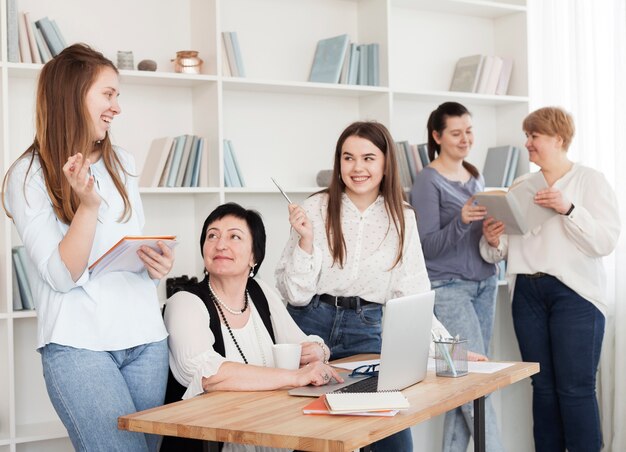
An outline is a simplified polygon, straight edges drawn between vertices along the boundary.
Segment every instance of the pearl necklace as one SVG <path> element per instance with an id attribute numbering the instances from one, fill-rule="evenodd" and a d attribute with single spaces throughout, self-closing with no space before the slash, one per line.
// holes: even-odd
<path id="1" fill-rule="evenodd" d="M 246 289 L 244 296 L 244 307 L 240 310 L 235 310 L 231 308 L 219 299 L 212 287 L 209 278 L 208 280 L 208 286 L 212 296 L 222 307 L 230 313 L 234 315 L 242 315 L 246 310 L 248 306 L 249 302 L 248 303 L 249 295 Z"/>

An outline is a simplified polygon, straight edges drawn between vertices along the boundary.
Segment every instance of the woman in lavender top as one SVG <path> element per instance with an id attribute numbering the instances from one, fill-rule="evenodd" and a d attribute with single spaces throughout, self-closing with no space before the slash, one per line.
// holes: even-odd
<path id="1" fill-rule="evenodd" d="M 458 335 L 468 340 L 468 349 L 487 355 L 493 329 L 497 284 L 496 267 L 482 259 L 479 250 L 479 242 L 482 235 L 482 222 L 486 214 L 486 208 L 474 204 L 473 194 L 484 189 L 484 180 L 476 168 L 465 160 L 473 144 L 473 136 L 471 115 L 463 105 L 455 102 L 445 102 L 433 111 L 428 120 L 428 146 L 431 163 L 417 175 L 411 194 L 412 204 L 417 213 L 419 234 L 429 277 L 436 293 L 435 315 L 452 335 Z M 465 451 L 473 431 L 473 413 L 470 403 L 445 414 L 443 452 Z M 487 399 L 486 434 L 487 450 L 495 452 L 502 450 L 496 419 L 489 399 Z"/>

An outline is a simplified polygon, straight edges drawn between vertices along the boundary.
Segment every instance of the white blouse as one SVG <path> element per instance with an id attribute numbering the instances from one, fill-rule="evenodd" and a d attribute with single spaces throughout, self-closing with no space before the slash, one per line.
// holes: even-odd
<path id="1" fill-rule="evenodd" d="M 402 261 L 393 268 L 399 244 L 399 237 L 386 210 L 383 197 L 379 196 L 364 212 L 360 212 L 344 192 L 342 196 L 342 226 L 346 247 L 346 256 L 343 268 L 333 262 L 326 238 L 327 194 L 317 194 L 305 200 L 302 204 L 312 224 L 314 233 L 313 254 L 308 254 L 298 246 L 300 235 L 293 229 L 275 271 L 277 287 L 284 299 L 294 306 L 303 306 L 308 304 L 314 295 L 327 293 L 337 296 L 358 296 L 366 300 L 382 304 L 391 299 L 427 291 L 431 289 L 419 238 L 414 210 L 407 205 L 405 212 L 405 238 Z M 448 336 L 447 332 L 433 314 L 433 331 L 438 335 Z"/>
<path id="2" fill-rule="evenodd" d="M 591 302 L 605 315 L 608 309 L 605 291 L 605 274 L 602 258 L 614 251 L 621 228 L 616 195 L 605 177 L 598 171 L 575 163 L 571 170 L 554 183 L 554 187 L 558 189 L 576 206 L 569 216 L 557 215 L 551 218 L 542 225 L 524 235 L 502 235 L 498 249 L 490 247 L 483 236 L 480 243 L 481 255 L 489 262 L 496 262 L 507 256 L 507 274 L 510 278 L 511 296 L 515 275 L 543 272 L 554 276 L 581 296 Z M 523 180 L 524 175 L 515 182 Z"/>
<path id="3" fill-rule="evenodd" d="M 187 388 L 182 399 L 191 398 L 204 392 L 202 385 L 202 378 L 214 375 L 218 372 L 220 366 L 226 361 L 243 363 L 243 360 L 225 325 L 221 324 L 226 357 L 222 356 L 213 349 L 215 338 L 210 328 L 210 316 L 202 300 L 194 294 L 180 291 L 168 299 L 164 316 L 166 327 L 169 333 L 169 360 L 172 373 L 176 380 Z M 271 337 L 253 303 L 250 303 L 251 315 L 244 327 L 232 331 L 249 364 L 261 366 L 274 367 Z M 288 313 L 278 294 L 266 283 L 256 278 L 267 299 L 276 343 L 297 343 L 323 341 L 320 337 L 303 333 Z"/>
<path id="4" fill-rule="evenodd" d="M 37 348 L 53 343 L 97 351 L 119 350 L 165 339 L 167 335 L 161 315 L 155 283 L 146 272 L 111 272 L 92 278 L 86 268 L 75 283 L 60 256 L 58 247 L 69 227 L 57 218 L 47 191 L 39 161 L 36 157 L 29 171 L 30 158 L 21 158 L 11 171 L 6 190 L 6 204 L 34 268 L 30 280 L 37 311 Z M 92 263 L 125 235 L 142 235 L 144 216 L 137 181 L 135 163 L 132 155 L 116 147 L 115 152 L 128 174 L 121 174 L 132 208 L 129 221 L 118 221 L 123 209 L 123 201 L 106 169 L 102 158 L 89 167 L 97 182 L 97 189 L 103 200 L 99 209 L 98 222 L 88 263 Z"/>

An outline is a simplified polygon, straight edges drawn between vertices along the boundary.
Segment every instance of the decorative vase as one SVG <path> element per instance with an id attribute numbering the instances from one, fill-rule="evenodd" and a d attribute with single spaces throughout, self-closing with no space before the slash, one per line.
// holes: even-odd
<path id="1" fill-rule="evenodd" d="M 134 59 L 132 51 L 117 51 L 117 68 L 121 70 L 134 70 Z"/>
<path id="2" fill-rule="evenodd" d="M 138 64 L 137 68 L 141 71 L 156 71 L 157 67 L 157 63 L 153 60 L 147 59 L 143 60 L 141 60 Z"/>
<path id="3" fill-rule="evenodd" d="M 198 52 L 190 50 L 186 50 L 182 51 L 176 51 L 176 58 L 170 61 L 174 61 L 174 68 L 175 72 L 180 73 L 196 74 L 200 74 L 203 61 L 202 59 L 198 57 Z"/>

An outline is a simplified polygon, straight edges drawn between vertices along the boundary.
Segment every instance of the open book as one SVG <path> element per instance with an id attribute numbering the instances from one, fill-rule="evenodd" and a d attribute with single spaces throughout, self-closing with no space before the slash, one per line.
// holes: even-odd
<path id="1" fill-rule="evenodd" d="M 513 186 L 507 191 L 500 190 L 488 191 L 475 194 L 477 203 L 487 208 L 487 215 L 505 223 L 505 234 L 524 234 L 538 226 L 557 214 L 555 210 L 536 205 L 533 198 L 537 192 L 549 187 L 541 171 L 531 175 Z"/>
<path id="2" fill-rule="evenodd" d="M 157 241 L 162 241 L 170 248 L 174 248 L 177 244 L 174 236 L 125 236 L 112 247 L 91 265 L 88 267 L 92 278 L 100 274 L 115 271 L 121 271 L 140 272 L 145 268 L 143 263 L 137 254 L 137 252 L 141 246 L 147 246 L 160 253 Z"/>

